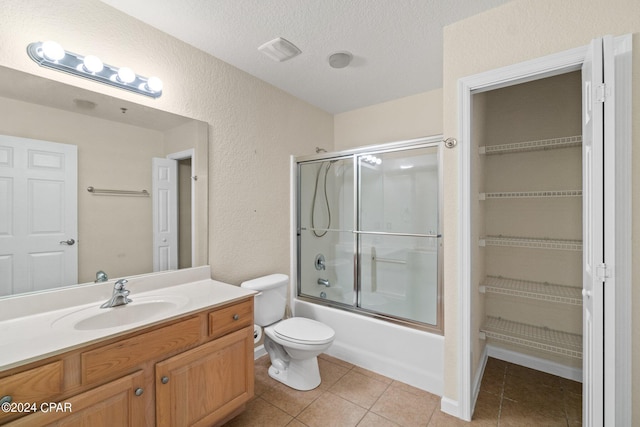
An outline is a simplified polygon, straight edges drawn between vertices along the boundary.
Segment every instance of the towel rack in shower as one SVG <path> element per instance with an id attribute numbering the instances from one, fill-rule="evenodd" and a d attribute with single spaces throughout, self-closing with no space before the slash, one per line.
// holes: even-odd
<path id="1" fill-rule="evenodd" d="M 124 190 L 102 189 L 97 189 L 92 186 L 87 187 L 87 191 L 95 195 L 115 195 L 136 196 L 149 197 L 149 192 L 145 189 L 139 191 L 133 190 Z"/>

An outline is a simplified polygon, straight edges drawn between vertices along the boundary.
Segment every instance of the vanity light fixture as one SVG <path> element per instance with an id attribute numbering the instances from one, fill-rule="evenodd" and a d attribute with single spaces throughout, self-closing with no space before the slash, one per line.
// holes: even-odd
<path id="1" fill-rule="evenodd" d="M 115 67 L 104 63 L 97 57 L 93 55 L 84 56 L 64 50 L 58 43 L 51 41 L 35 42 L 28 45 L 27 50 L 29 57 L 41 66 L 50 68 L 103 83 L 150 97 L 157 98 L 161 96 L 163 87 L 162 82 L 158 77 L 145 77 L 137 75 L 130 67 Z"/>

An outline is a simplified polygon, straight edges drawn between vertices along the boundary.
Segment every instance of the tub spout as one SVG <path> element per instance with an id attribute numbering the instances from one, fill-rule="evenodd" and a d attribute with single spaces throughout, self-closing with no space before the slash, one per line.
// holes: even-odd
<path id="1" fill-rule="evenodd" d="M 330 283 L 328 279 L 325 279 L 319 278 L 317 282 L 318 285 L 322 285 L 328 287 L 330 287 Z"/>

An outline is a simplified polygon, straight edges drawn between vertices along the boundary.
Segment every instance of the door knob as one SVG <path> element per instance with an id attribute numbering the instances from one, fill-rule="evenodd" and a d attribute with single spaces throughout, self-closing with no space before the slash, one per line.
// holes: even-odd
<path id="1" fill-rule="evenodd" d="M 71 238 L 72 239 L 64 240 L 59 242 L 60 245 L 66 245 L 71 246 L 75 244 L 75 240 Z"/>
<path id="2" fill-rule="evenodd" d="M 585 297 L 590 298 L 591 294 L 590 290 L 584 289 L 582 291 L 582 296 Z"/>

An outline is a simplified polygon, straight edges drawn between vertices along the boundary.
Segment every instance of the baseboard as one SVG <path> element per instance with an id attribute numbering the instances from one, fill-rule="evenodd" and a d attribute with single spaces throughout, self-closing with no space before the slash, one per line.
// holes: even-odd
<path id="1" fill-rule="evenodd" d="M 488 351 L 488 345 L 486 345 L 483 350 L 480 361 L 472 386 L 472 393 L 471 416 L 473 414 L 479 393 L 484 372 L 487 362 L 489 356 Z"/>
<path id="2" fill-rule="evenodd" d="M 254 348 L 254 360 L 255 360 L 267 354 L 266 349 L 265 351 L 264 345 L 260 345 Z"/>
<path id="3" fill-rule="evenodd" d="M 390 378 L 397 380 L 439 396 L 443 394 L 444 387 L 441 374 L 442 366 L 440 361 L 440 372 L 433 368 L 435 364 L 422 366 L 406 363 L 390 357 L 382 352 L 374 353 L 367 348 L 357 347 L 335 340 L 332 346 L 324 352 L 329 355 Z M 424 368 L 426 366 L 431 369 Z"/>
<path id="4" fill-rule="evenodd" d="M 519 365 L 575 381 L 582 382 L 583 378 L 582 374 L 582 369 L 571 367 L 555 362 L 505 349 L 489 344 L 486 347 L 488 356 Z"/>
<path id="5" fill-rule="evenodd" d="M 460 419 L 459 410 L 459 401 L 451 399 L 443 396 L 441 399 L 441 408 L 440 406 L 441 411 L 447 414 L 455 417 Z"/>

